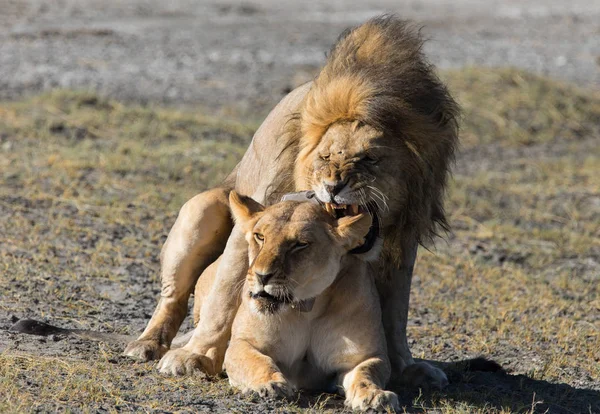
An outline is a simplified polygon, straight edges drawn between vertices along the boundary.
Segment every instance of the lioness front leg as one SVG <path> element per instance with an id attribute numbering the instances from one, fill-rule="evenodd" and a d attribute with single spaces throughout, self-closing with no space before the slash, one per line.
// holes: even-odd
<path id="1" fill-rule="evenodd" d="M 215 375 L 221 372 L 228 341 L 231 335 L 231 328 L 241 300 L 240 294 L 248 267 L 248 255 L 247 244 L 242 231 L 237 224 L 232 231 L 222 256 L 219 261 L 213 283 L 208 294 L 204 296 L 199 314 L 200 318 L 190 341 L 183 348 L 167 352 L 161 360 L 158 367 L 161 372 L 177 375 L 190 374 L 198 368 L 210 375 Z"/>
<path id="2" fill-rule="evenodd" d="M 397 395 L 391 391 L 387 391 L 383 389 L 389 378 L 390 374 L 390 367 L 387 360 L 377 357 L 373 357 L 361 363 L 351 370 L 340 375 L 339 380 L 344 389 L 346 397 L 345 403 L 349 408 L 365 411 L 370 409 L 382 411 L 395 410 L 399 410 L 399 404 Z"/>
<path id="3" fill-rule="evenodd" d="M 292 386 L 284 376 L 275 363 L 273 359 L 260 352 L 246 341 L 241 339 L 232 341 L 226 353 L 226 366 L 230 384 L 234 387 L 238 388 L 243 394 L 256 393 L 262 397 L 291 397 L 295 391 Z"/>
<path id="4" fill-rule="evenodd" d="M 414 363 L 407 341 L 407 326 L 409 307 L 410 290 L 413 271 L 418 246 L 415 244 L 406 254 L 401 268 L 392 271 L 391 276 L 383 289 L 379 289 L 384 327 L 388 348 L 388 353 L 392 370 L 392 381 L 414 387 L 441 389 L 448 384 L 448 379 L 443 371 L 425 362 Z"/>
<path id="5" fill-rule="evenodd" d="M 145 330 L 137 340 L 129 343 L 125 351 L 125 355 L 144 360 L 159 359 L 166 353 L 182 322 L 186 315 L 188 300 L 197 279 L 203 270 L 220 255 L 225 246 L 233 225 L 229 212 L 228 189 L 218 188 L 200 194 L 189 200 L 181 209 L 177 219 L 163 247 L 161 254 L 161 297 L 154 313 Z"/>

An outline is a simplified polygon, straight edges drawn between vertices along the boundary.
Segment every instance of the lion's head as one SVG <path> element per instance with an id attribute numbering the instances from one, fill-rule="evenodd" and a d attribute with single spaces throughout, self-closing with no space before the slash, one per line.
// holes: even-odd
<path id="1" fill-rule="evenodd" d="M 260 312 L 274 312 L 286 304 L 291 304 L 316 297 L 334 282 L 339 272 L 343 256 L 350 250 L 363 243 L 371 224 L 370 215 L 362 214 L 335 219 L 318 205 L 306 202 L 284 201 L 266 208 L 250 198 L 241 196 L 233 191 L 230 195 L 231 211 L 237 223 L 241 225 L 249 246 L 249 259 L 250 267 L 247 275 L 246 290 L 255 309 Z"/>
<path id="2" fill-rule="evenodd" d="M 297 190 L 314 190 L 317 196 L 336 217 L 368 211 L 379 220 L 389 255 L 396 256 L 402 242 L 421 242 L 436 233 L 436 225 L 447 226 L 443 206 L 443 193 L 458 137 L 458 106 L 421 52 L 423 42 L 418 33 L 401 21 L 389 16 L 375 19 L 343 35 L 331 52 L 326 64 L 308 92 L 296 115 L 290 123 L 290 131 L 296 134 L 299 145 L 294 174 Z"/>

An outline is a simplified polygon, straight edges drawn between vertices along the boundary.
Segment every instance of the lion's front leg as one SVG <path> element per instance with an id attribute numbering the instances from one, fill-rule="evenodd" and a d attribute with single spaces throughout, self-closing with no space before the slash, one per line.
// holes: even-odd
<path id="1" fill-rule="evenodd" d="M 161 297 L 154 313 L 145 330 L 137 340 L 129 343 L 125 351 L 125 355 L 144 360 L 160 359 L 167 351 L 187 313 L 187 303 L 195 282 L 202 271 L 217 258 L 224 248 L 232 227 L 229 209 L 228 196 L 229 190 L 222 188 L 217 188 L 200 194 L 191 199 L 183 206 L 162 250 L 161 257 L 161 280 L 162 286 Z"/>
<path id="2" fill-rule="evenodd" d="M 379 289 L 382 308 L 383 323 L 388 347 L 388 352 L 392 370 L 392 381 L 409 386 L 440 389 L 448 385 L 448 379 L 443 371 L 425 362 L 414 363 L 407 341 L 407 327 L 411 281 L 418 245 L 415 244 L 407 253 L 400 268 L 393 270 L 388 282 L 383 289 Z"/>
<path id="3" fill-rule="evenodd" d="M 216 375 L 222 371 L 223 361 L 234 318 L 237 312 L 241 298 L 240 294 L 248 267 L 248 260 L 247 243 L 240 227 L 235 225 L 216 270 L 215 278 L 210 290 L 202 302 L 199 321 L 189 342 L 183 348 L 167 352 L 161 360 L 158 367 L 161 372 L 177 375 L 190 374 L 197 370 L 201 370 L 210 375 Z"/>

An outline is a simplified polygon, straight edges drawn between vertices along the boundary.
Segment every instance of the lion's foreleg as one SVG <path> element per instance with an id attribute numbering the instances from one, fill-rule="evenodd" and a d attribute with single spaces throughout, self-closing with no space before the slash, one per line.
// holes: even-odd
<path id="1" fill-rule="evenodd" d="M 203 371 L 212 375 L 219 373 L 222 369 L 223 360 L 228 341 L 230 337 L 233 320 L 237 312 L 241 298 L 240 294 L 248 267 L 248 257 L 247 244 L 242 230 L 237 225 L 232 232 L 216 270 L 215 279 L 209 292 L 204 298 L 200 312 L 200 319 L 192 337 L 186 346 L 176 351 L 170 351 L 164 356 L 159 365 L 160 372 L 173 374 L 188 373 L 182 361 L 189 360 L 193 354 L 198 361 L 202 360 Z M 210 365 L 206 363 L 206 358 L 210 361 Z"/>
<path id="2" fill-rule="evenodd" d="M 202 305 L 210 293 L 215 281 L 217 270 L 222 259 L 221 257 L 207 267 L 200 277 L 196 284 L 194 292 L 194 301 L 193 316 L 194 328 L 198 325 L 200 318 Z"/>
<path id="3" fill-rule="evenodd" d="M 383 289 L 379 289 L 381 302 L 383 323 L 388 347 L 388 352 L 392 368 L 392 380 L 398 378 L 403 370 L 409 365 L 414 363 L 408 344 L 406 330 L 408 318 L 410 291 L 412 276 L 417 248 L 416 246 L 405 257 L 400 268 L 393 269 L 387 280 Z"/>
<path id="4" fill-rule="evenodd" d="M 125 351 L 126 355 L 146 360 L 160 358 L 168 349 L 187 313 L 187 303 L 197 278 L 206 267 L 216 259 L 223 250 L 232 227 L 228 204 L 228 189 L 218 188 L 200 194 L 191 199 L 183 206 L 162 250 L 161 257 L 161 281 L 162 285 L 161 296 L 157 307 L 145 330 L 137 340 L 130 343 Z"/>
<path id="5" fill-rule="evenodd" d="M 416 243 L 412 248 L 407 250 L 401 267 L 393 270 L 384 289 L 380 289 L 380 295 L 384 328 L 388 347 L 388 353 L 392 369 L 392 381 L 401 383 L 406 385 L 427 388 L 442 388 L 449 383 L 443 371 L 424 362 L 415 363 L 410 352 L 407 339 L 407 328 L 411 281 L 418 247 Z"/>

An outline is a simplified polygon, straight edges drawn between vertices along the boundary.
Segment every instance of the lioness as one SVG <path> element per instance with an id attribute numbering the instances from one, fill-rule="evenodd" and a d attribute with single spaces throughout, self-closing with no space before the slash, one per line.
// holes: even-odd
<path id="1" fill-rule="evenodd" d="M 377 219 L 363 245 L 352 251 L 371 260 L 377 269 L 376 281 L 380 296 L 383 320 L 393 375 L 408 384 L 440 387 L 448 383 L 444 372 L 425 363 L 415 363 L 408 348 L 406 329 L 411 278 L 418 244 L 436 234 L 436 226 L 447 227 L 443 206 L 443 193 L 458 134 L 458 106 L 422 54 L 422 40 L 417 31 L 394 17 L 384 15 L 343 34 L 328 56 L 325 66 L 315 80 L 297 88 L 284 98 L 269 115 L 256 133 L 243 159 L 220 187 L 197 195 L 183 206 L 162 250 L 161 299 L 146 329 L 139 338 L 128 345 L 125 354 L 142 359 L 158 359 L 165 355 L 186 314 L 188 299 L 200 274 L 222 254 L 211 295 L 203 302 L 201 319 L 190 342 L 160 366 L 163 372 L 186 373 L 189 360 L 205 361 L 208 373 L 220 371 L 237 305 L 241 283 L 248 268 L 247 245 L 239 225 L 234 226 L 229 210 L 228 193 L 233 189 L 267 205 L 277 202 L 284 193 L 313 189 L 319 199 L 340 216 L 360 208 L 367 209 Z M 373 243 L 381 237 L 383 241 L 382 253 L 374 254 Z"/>
<path id="2" fill-rule="evenodd" d="M 347 252 L 363 244 L 371 225 L 370 214 L 361 214 L 335 219 L 318 205 L 304 202 L 285 201 L 266 208 L 250 199 L 232 192 L 229 198 L 233 216 L 242 229 L 249 247 L 250 266 L 243 289 L 242 302 L 234 321 L 230 344 L 225 355 L 225 364 L 230 383 L 244 392 L 253 391 L 264 397 L 291 396 L 295 389 L 330 389 L 334 386 L 346 395 L 346 405 L 354 409 L 398 409 L 397 394 L 383 390 L 390 377 L 390 366 L 387 354 L 378 295 L 368 263 Z M 209 295 L 215 273 L 206 269 L 195 291 L 195 305 Z"/>

